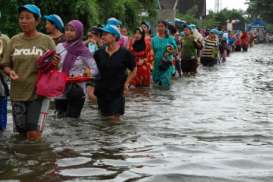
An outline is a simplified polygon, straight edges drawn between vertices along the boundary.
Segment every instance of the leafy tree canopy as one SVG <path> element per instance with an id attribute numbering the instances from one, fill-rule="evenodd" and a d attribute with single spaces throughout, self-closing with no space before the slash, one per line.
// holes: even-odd
<path id="1" fill-rule="evenodd" d="M 17 10 L 19 6 L 29 3 L 33 3 L 37 5 L 41 8 L 43 15 L 53 14 L 57 14 L 61 16 L 65 22 L 74 19 L 78 19 L 82 21 L 85 26 L 86 30 L 94 25 L 100 24 L 104 24 L 107 18 L 111 17 L 115 17 L 120 19 L 126 27 L 127 26 L 130 30 L 137 26 L 142 19 L 146 18 L 151 20 L 156 17 L 156 0 L 1 0 L 0 3 L 2 17 L 0 20 L 0 31 L 1 31 L 10 35 L 14 35 L 20 31 L 18 25 L 17 14 Z M 145 11 L 148 17 L 142 17 L 141 13 Z"/>

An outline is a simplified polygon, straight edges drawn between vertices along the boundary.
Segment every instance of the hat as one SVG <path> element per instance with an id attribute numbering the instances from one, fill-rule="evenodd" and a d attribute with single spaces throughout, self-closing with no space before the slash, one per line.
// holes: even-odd
<path id="1" fill-rule="evenodd" d="M 218 34 L 218 30 L 216 29 L 212 29 L 211 28 L 210 33 Z"/>
<path id="2" fill-rule="evenodd" d="M 56 28 L 62 32 L 64 31 L 64 24 L 60 16 L 59 16 L 55 14 L 51 14 L 53 15 L 44 16 L 43 18 L 48 21 L 52 23 Z"/>
<path id="3" fill-rule="evenodd" d="M 24 10 L 25 10 L 39 17 L 40 19 L 41 17 L 41 13 L 40 8 L 33 4 L 25 4 L 27 5 L 20 6 L 18 9 L 19 13 Z"/>
<path id="4" fill-rule="evenodd" d="M 109 24 L 108 24 L 102 28 L 100 29 L 104 32 L 105 32 L 109 33 L 113 35 L 119 40 L 121 36 L 121 34 L 119 30 L 116 26 Z"/>
<path id="5" fill-rule="evenodd" d="M 184 27 L 184 29 L 187 28 L 191 31 L 193 30 L 192 26 L 185 24 Z"/>
<path id="6" fill-rule="evenodd" d="M 189 24 L 188 27 L 192 30 L 197 28 L 198 27 L 194 24 Z"/>
<path id="7" fill-rule="evenodd" d="M 181 32 L 178 34 L 182 37 L 186 36 L 185 35 L 185 33 L 183 32 Z"/>
<path id="8" fill-rule="evenodd" d="M 106 23 L 107 24 L 118 26 L 122 25 L 122 22 L 116 18 L 114 17 L 112 17 L 108 19 Z"/>
<path id="9" fill-rule="evenodd" d="M 73 27 L 76 32 L 76 35 L 77 39 L 82 39 L 84 32 L 84 27 L 81 21 L 77 20 L 72 20 L 66 24 L 68 25 L 66 26 L 70 26 Z"/>
<path id="10" fill-rule="evenodd" d="M 224 32 L 222 31 L 218 31 L 218 35 L 223 36 Z"/>

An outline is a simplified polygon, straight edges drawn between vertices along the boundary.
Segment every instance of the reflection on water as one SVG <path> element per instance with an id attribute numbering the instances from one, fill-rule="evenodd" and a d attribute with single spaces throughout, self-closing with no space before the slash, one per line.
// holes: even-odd
<path id="1" fill-rule="evenodd" d="M 35 143 L 26 142 L 22 138 L 12 135 L 12 125 L 10 124 L 8 130 L 0 134 L 0 181 L 44 182 L 75 181 L 85 182 L 90 181 L 125 181 L 130 182 L 134 181 L 145 182 L 149 181 L 158 182 L 242 182 L 268 182 L 273 180 L 273 126 L 271 118 L 273 118 L 273 88 L 272 84 L 273 58 L 273 47 L 258 45 L 247 53 L 234 53 L 226 63 L 210 69 L 201 68 L 198 75 L 194 77 L 184 78 L 176 81 L 170 91 L 155 89 L 135 89 L 127 99 L 127 112 L 121 123 L 113 124 L 100 117 L 94 104 L 86 104 L 81 120 L 64 119 L 66 120 L 55 119 L 53 115 L 48 120 L 43 142 Z"/>

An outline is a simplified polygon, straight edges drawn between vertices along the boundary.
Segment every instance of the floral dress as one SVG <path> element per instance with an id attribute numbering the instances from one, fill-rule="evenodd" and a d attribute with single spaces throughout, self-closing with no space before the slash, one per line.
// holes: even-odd
<path id="1" fill-rule="evenodd" d="M 153 66 L 153 72 L 152 74 L 154 83 L 157 85 L 165 87 L 169 87 L 171 83 L 172 77 L 175 70 L 174 71 L 174 66 L 170 66 L 169 68 L 164 71 L 161 71 L 159 68 L 161 63 L 163 59 L 163 57 L 168 45 L 171 44 L 174 48 L 176 51 L 177 47 L 176 42 L 174 38 L 169 36 L 164 37 L 166 38 L 161 38 L 157 36 L 155 36 L 152 40 L 152 47 L 154 51 L 155 57 L 154 63 Z M 174 60 L 169 60 L 172 61 Z"/>
<path id="2" fill-rule="evenodd" d="M 151 42 L 147 39 L 145 39 L 145 43 L 146 47 L 145 50 L 141 51 L 138 52 L 133 49 L 133 44 L 131 40 L 129 44 L 129 49 L 131 52 L 135 57 L 137 65 L 137 73 L 135 77 L 131 80 L 130 84 L 136 87 L 148 87 L 150 86 L 151 78 L 151 74 L 152 66 L 154 58 L 153 50 L 151 48 Z"/>

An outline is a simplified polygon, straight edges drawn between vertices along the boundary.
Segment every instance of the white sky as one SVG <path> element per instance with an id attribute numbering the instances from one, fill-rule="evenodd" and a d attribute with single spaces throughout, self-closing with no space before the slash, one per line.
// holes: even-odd
<path id="1" fill-rule="evenodd" d="M 247 9 L 247 5 L 243 4 L 247 1 L 245 0 L 222 0 L 222 10 L 223 8 L 234 9 L 241 9 L 245 10 Z M 214 10 L 215 8 L 215 0 L 207 0 L 207 9 L 210 10 Z"/>

